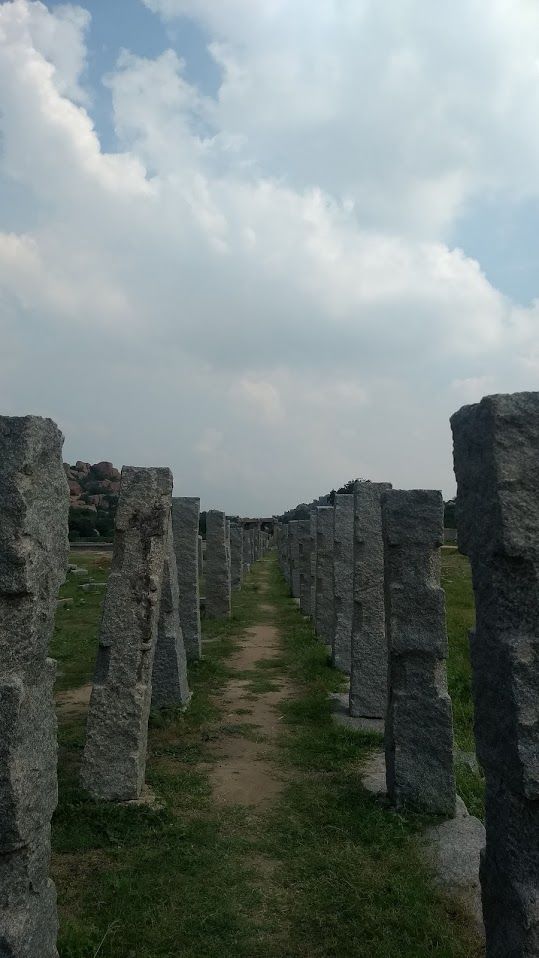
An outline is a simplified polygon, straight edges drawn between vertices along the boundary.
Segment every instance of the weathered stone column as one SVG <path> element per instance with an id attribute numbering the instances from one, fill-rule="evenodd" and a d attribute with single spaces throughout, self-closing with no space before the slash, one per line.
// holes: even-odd
<path id="1" fill-rule="evenodd" d="M 57 958 L 56 939 L 58 929 L 55 886 L 48 877 L 50 856 L 50 820 L 57 803 L 57 752 L 53 686 L 57 664 L 46 656 L 53 631 L 57 592 L 67 569 L 69 492 L 62 464 L 62 435 L 52 420 L 28 416 L 24 417 L 0 417 L 0 753 L 0 954 L 9 958 Z"/>
<path id="2" fill-rule="evenodd" d="M 316 590 L 315 629 L 318 635 L 327 645 L 331 645 L 334 628 L 334 594 L 333 571 L 334 540 L 333 517 L 333 506 L 322 506 L 316 508 L 317 524 L 316 539 L 317 543 L 316 566 Z"/>
<path id="3" fill-rule="evenodd" d="M 172 497 L 172 525 L 174 548 L 178 579 L 179 601 L 179 612 L 184 644 L 188 662 L 199 661 L 202 655 L 199 576 L 198 571 L 198 535 L 200 512 L 200 500 L 196 497 Z"/>
<path id="4" fill-rule="evenodd" d="M 459 549 L 470 557 L 476 604 L 476 630 L 471 636 L 471 649 L 477 754 L 486 778 L 486 847 L 481 865 L 481 883 L 488 958 L 535 958 L 539 953 L 539 392 L 485 397 L 479 404 L 465 407 L 452 417 L 455 471 L 458 485 L 457 520 Z"/>
<path id="5" fill-rule="evenodd" d="M 242 526 L 238 523 L 232 523 L 230 531 L 231 567 L 231 587 L 235 590 L 240 590 L 242 583 L 242 565 L 243 543 L 243 531 Z"/>
<path id="6" fill-rule="evenodd" d="M 349 675 L 351 667 L 351 648 L 353 609 L 353 556 L 354 534 L 354 495 L 336 494 L 334 506 L 334 630 L 332 648 L 332 659 L 335 666 Z"/>
<path id="7" fill-rule="evenodd" d="M 202 577 L 204 569 L 204 543 L 202 535 L 198 535 L 198 567 L 199 587 L 200 590 L 200 581 Z"/>
<path id="8" fill-rule="evenodd" d="M 454 772 L 452 707 L 447 689 L 446 662 L 448 651 L 444 593 L 440 586 L 444 507 L 441 492 L 426 490 L 399 491 L 386 492 L 382 497 L 382 513 L 385 563 L 385 615 L 389 656 L 389 694 L 385 730 L 386 778 L 389 798 L 397 808 L 407 807 L 428 813 L 451 816 L 455 815 L 456 793 Z"/>
<path id="9" fill-rule="evenodd" d="M 152 674 L 152 707 L 157 709 L 168 707 L 185 707 L 190 699 L 187 675 L 187 660 L 180 620 L 178 576 L 174 546 L 172 523 L 169 523 L 168 541 L 163 571 L 157 639 Z"/>
<path id="10" fill-rule="evenodd" d="M 291 580 L 290 584 L 292 597 L 296 598 L 300 598 L 300 581 L 299 558 L 299 535 L 298 520 L 293 520 L 288 523 L 289 533 L 289 555 Z"/>
<path id="11" fill-rule="evenodd" d="M 298 557 L 300 584 L 300 610 L 305 615 L 310 615 L 311 597 L 311 526 L 310 519 L 298 521 Z"/>
<path id="12" fill-rule="evenodd" d="M 123 467 L 116 521 L 113 557 L 104 602 L 94 680 L 87 721 L 86 740 L 81 769 L 81 785 L 94 798 L 109 801 L 127 801 L 139 798 L 144 783 L 147 745 L 147 732 L 152 690 L 151 680 L 156 643 L 161 590 L 171 508 L 172 474 L 168 468 Z"/>
<path id="13" fill-rule="evenodd" d="M 207 511 L 206 524 L 206 614 L 208 618 L 230 617 L 231 612 L 231 583 L 229 557 L 226 538 L 226 518 L 224 513 L 214 510 Z"/>
<path id="14" fill-rule="evenodd" d="M 310 515 L 311 556 L 310 566 L 311 570 L 311 596 L 310 615 L 314 625 L 316 613 L 316 576 L 317 554 L 317 516 L 316 511 L 312 511 Z"/>
<path id="15" fill-rule="evenodd" d="M 356 482 L 354 500 L 354 608 L 351 652 L 350 715 L 382 719 L 385 715 L 387 702 L 387 645 L 385 631 L 384 592 L 384 563 L 380 495 L 391 488 L 390 483 Z"/>

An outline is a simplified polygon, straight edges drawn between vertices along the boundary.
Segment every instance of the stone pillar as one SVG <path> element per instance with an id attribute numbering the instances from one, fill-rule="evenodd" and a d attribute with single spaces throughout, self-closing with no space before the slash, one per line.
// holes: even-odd
<path id="1" fill-rule="evenodd" d="M 481 864 L 481 883 L 488 958 L 529 958 L 539 955 L 539 392 L 488 396 L 475 405 L 465 407 L 452 417 L 455 472 L 458 486 L 457 519 L 459 550 L 470 557 L 476 606 L 476 630 L 471 636 L 471 649 L 477 754 L 486 778 L 486 846 Z"/>
<path id="2" fill-rule="evenodd" d="M 180 620 L 178 576 L 174 546 L 172 523 L 169 523 L 168 541 L 163 571 L 157 639 L 152 674 L 152 707 L 156 709 L 168 707 L 185 707 L 190 699 L 187 675 L 187 660 Z"/>
<path id="3" fill-rule="evenodd" d="M 289 523 L 283 523 L 281 530 L 281 567 L 285 580 L 290 587 L 291 583 L 290 564 L 289 530 Z"/>
<path id="4" fill-rule="evenodd" d="M 199 661 L 202 655 L 199 578 L 198 569 L 198 533 L 200 513 L 200 499 L 195 497 L 173 497 L 172 502 L 172 525 L 174 548 L 178 578 L 179 600 L 179 613 L 187 661 L 192 662 Z"/>
<path id="5" fill-rule="evenodd" d="M 292 598 L 300 598 L 300 582 L 299 559 L 299 535 L 298 520 L 293 520 L 288 523 L 289 531 L 289 553 L 291 584 L 290 582 Z"/>
<path id="6" fill-rule="evenodd" d="M 206 528 L 206 614 L 208 618 L 230 617 L 231 611 L 231 582 L 229 558 L 226 536 L 226 518 L 224 513 L 214 510 L 207 511 Z"/>
<path id="7" fill-rule="evenodd" d="M 454 773 L 452 707 L 447 689 L 446 662 L 448 651 L 444 593 L 440 586 L 444 507 L 441 492 L 427 490 L 389 491 L 382 496 L 382 513 L 385 563 L 385 615 L 389 656 L 389 693 L 385 732 L 386 774 L 388 796 L 397 808 L 407 807 L 432 814 L 451 816 L 455 815 L 456 793 Z"/>
<path id="8" fill-rule="evenodd" d="M 334 509 L 334 629 L 332 648 L 332 659 L 335 666 L 349 675 L 351 667 L 351 646 L 353 611 L 353 554 L 354 532 L 354 495 L 337 494 L 335 498 Z"/>
<path id="9" fill-rule="evenodd" d="M 233 590 L 240 590 L 242 583 L 242 564 L 243 542 L 243 531 L 242 526 L 238 523 L 232 523 L 230 530 L 231 569 L 231 586 Z"/>
<path id="10" fill-rule="evenodd" d="M 310 519 L 298 521 L 299 563 L 300 587 L 300 609 L 303 614 L 307 616 L 311 614 L 311 552 L 312 548 L 311 531 L 311 524 Z"/>
<path id="11" fill-rule="evenodd" d="M 108 801 L 127 801 L 139 798 L 144 783 L 147 745 L 147 730 L 152 690 L 151 680 L 158 627 L 160 598 L 171 508 L 172 474 L 168 468 L 123 467 L 115 530 L 114 550 L 103 608 L 96 665 L 87 721 L 86 740 L 81 769 L 81 785 L 93 798 Z"/>
<path id="12" fill-rule="evenodd" d="M 62 435 L 52 420 L 30 416 L 22 417 L 0 417 L 0 725 L 0 954 L 9 958 L 58 958 L 56 939 L 58 929 L 55 886 L 48 877 L 50 856 L 50 820 L 57 803 L 57 751 L 53 688 L 56 664 L 46 656 L 53 631 L 58 589 L 65 577 L 68 557 L 68 523 L 69 493 L 62 463 Z"/>
<path id="13" fill-rule="evenodd" d="M 333 559 L 334 551 L 333 506 L 323 506 L 316 509 L 317 522 L 316 587 L 315 625 L 316 633 L 327 645 L 331 646 L 334 628 L 334 602 Z"/>
<path id="14" fill-rule="evenodd" d="M 317 516 L 316 511 L 312 511 L 310 515 L 311 556 L 310 566 L 311 570 L 311 582 L 310 615 L 314 624 L 316 613 L 316 576 L 317 554 Z"/>
<path id="15" fill-rule="evenodd" d="M 385 718 L 387 702 L 387 647 L 385 631 L 384 592 L 384 565 L 381 508 L 381 494 L 392 488 L 390 483 L 356 482 L 354 497 L 354 606 L 351 653 L 350 715 L 374 718 Z"/>
<path id="16" fill-rule="evenodd" d="M 203 575 L 204 569 L 204 541 L 202 536 L 198 534 L 198 567 L 199 587 L 200 590 L 200 581 Z"/>

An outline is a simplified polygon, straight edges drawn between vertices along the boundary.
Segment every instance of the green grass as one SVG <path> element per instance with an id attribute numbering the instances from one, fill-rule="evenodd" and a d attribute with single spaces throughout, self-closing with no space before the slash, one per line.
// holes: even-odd
<path id="1" fill-rule="evenodd" d="M 110 556 L 106 554 L 88 553 L 73 553 L 71 557 L 74 564 L 84 568 L 88 571 L 88 578 L 82 578 L 69 574 L 66 582 L 60 591 L 60 599 L 70 599 L 71 602 L 60 605 L 57 610 L 54 634 L 50 650 L 50 655 L 58 661 L 58 669 L 56 686 L 58 690 L 70 689 L 82 685 L 91 679 L 96 656 L 98 631 L 101 614 L 104 590 L 97 592 L 85 592 L 79 587 L 90 578 L 97 582 L 105 582 L 107 577 L 110 564 Z"/>
<path id="2" fill-rule="evenodd" d="M 472 814 L 484 819 L 484 777 L 474 762 L 475 748 L 473 729 L 473 709 L 469 644 L 469 633 L 475 622 L 474 600 L 469 561 L 456 550 L 443 550 L 442 561 L 442 584 L 446 593 L 448 637 L 449 641 L 448 684 L 453 706 L 455 740 L 457 789 Z"/>
<path id="3" fill-rule="evenodd" d="M 358 769 L 379 739 L 337 726 L 332 719 L 327 693 L 342 688 L 343 677 L 328 664 L 326 652 L 289 597 L 272 558 L 254 568 L 235 602 L 231 621 L 204 622 L 204 636 L 216 640 L 204 646 L 204 659 L 189 671 L 193 698 L 188 711 L 167 710 L 151 716 L 147 780 L 163 807 L 127 807 L 89 801 L 79 789 L 77 776 L 84 736 L 83 718 L 60 719 L 60 803 L 53 822 L 54 874 L 59 894 L 61 958 L 328 958 L 351 955 L 355 958 L 473 958 L 481 953 L 465 918 L 436 895 L 416 853 L 415 836 L 423 819 L 395 814 L 362 790 Z M 221 698 L 231 671 L 226 662 L 246 628 L 263 621 L 277 625 L 284 641 L 282 654 L 235 675 L 246 677 L 252 700 L 287 681 L 296 692 L 281 708 L 283 726 L 273 757 L 276 775 L 285 779 L 285 788 L 273 807 L 262 811 L 214 803 L 208 773 L 215 760 L 214 746 L 221 736 L 257 734 L 248 724 L 248 709 L 237 709 L 238 722 L 222 718 Z M 52 653 L 61 660 L 60 689 L 87 683 L 93 669 L 101 596 L 86 595 L 84 605 L 75 605 L 70 614 L 60 608 Z M 454 661 L 455 677 L 465 673 L 464 650 Z M 269 570 L 269 593 L 261 592 L 262 575 Z M 462 736 L 465 728 L 465 687 L 462 682 Z M 274 615 L 257 607 L 268 601 L 275 607 Z"/>

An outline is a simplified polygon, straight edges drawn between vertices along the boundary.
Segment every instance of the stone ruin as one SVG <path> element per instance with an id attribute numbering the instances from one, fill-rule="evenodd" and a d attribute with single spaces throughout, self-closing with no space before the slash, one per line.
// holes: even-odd
<path id="1" fill-rule="evenodd" d="M 333 524 L 333 507 L 317 507 L 316 514 L 316 590 L 314 616 L 316 632 L 325 643 L 331 647 L 334 629 L 334 604 L 333 537 L 334 533 Z"/>
<path id="2" fill-rule="evenodd" d="M 389 657 L 388 691 L 389 695 L 385 727 L 386 777 L 388 796 L 397 808 L 406 807 L 438 815 L 454 816 L 456 804 L 456 790 L 454 773 L 452 709 L 448 691 L 445 665 L 448 653 L 444 593 L 440 586 L 441 564 L 441 547 L 443 543 L 443 501 L 441 493 L 436 491 L 389 491 L 382 495 L 382 513 L 385 568 L 385 616 Z"/>
<path id="3" fill-rule="evenodd" d="M 539 410 L 539 393 L 489 396 L 476 405 L 464 407 L 452 417 L 455 474 L 457 479 L 457 524 L 459 549 L 470 557 L 476 604 L 476 626 L 471 638 L 476 749 L 486 780 L 486 844 L 481 863 L 482 900 L 488 958 L 529 958 L 539 955 Z"/>
<path id="4" fill-rule="evenodd" d="M 57 748 L 53 690 L 55 663 L 46 656 L 53 631 L 57 594 L 67 569 L 69 493 L 61 456 L 63 437 L 52 420 L 28 416 L 24 417 L 0 417 L 0 487 L 3 501 L 0 516 L 0 725 L 2 732 L 0 763 L 0 954 L 9 958 L 57 958 L 56 940 L 57 934 L 56 891 L 49 877 L 51 817 L 57 803 Z"/>
<path id="5" fill-rule="evenodd" d="M 123 467 L 113 555 L 103 610 L 97 659 L 87 721 L 86 739 L 81 769 L 81 784 L 93 798 L 109 801 L 128 801 L 140 798 L 145 775 L 148 721 L 152 694 L 152 673 L 158 628 L 162 578 L 167 550 L 172 488 L 172 475 L 170 469 Z"/>
<path id="6" fill-rule="evenodd" d="M 202 654 L 199 583 L 199 535 L 200 499 L 193 497 L 172 497 L 172 529 L 178 585 L 179 616 L 183 634 L 183 639 L 188 662 L 198 661 Z"/>
<path id="7" fill-rule="evenodd" d="M 172 524 L 170 522 L 167 537 L 167 546 L 163 570 L 156 646 L 151 677 L 152 692 L 151 703 L 153 709 L 186 707 L 190 699 L 187 674 L 187 659 L 180 615 L 180 593 Z"/>
<path id="8" fill-rule="evenodd" d="M 206 614 L 208 618 L 230 617 L 231 611 L 231 576 L 227 538 L 226 518 L 224 513 L 216 510 L 209 510 L 206 516 Z"/>
<path id="9" fill-rule="evenodd" d="M 333 550 L 334 578 L 334 618 L 332 642 L 332 660 L 335 667 L 350 675 L 351 667 L 351 644 L 354 606 L 353 595 L 354 497 L 350 495 L 336 494 L 334 505 L 334 546 Z"/>

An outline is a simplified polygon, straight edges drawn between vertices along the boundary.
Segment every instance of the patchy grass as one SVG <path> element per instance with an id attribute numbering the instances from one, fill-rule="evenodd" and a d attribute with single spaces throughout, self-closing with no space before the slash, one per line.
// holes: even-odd
<path id="1" fill-rule="evenodd" d="M 58 661 L 58 669 L 56 686 L 57 690 L 73 689 L 86 683 L 92 678 L 97 649 L 97 638 L 104 594 L 104 589 L 98 592 L 85 592 L 80 586 L 91 579 L 101 583 L 106 581 L 110 565 L 111 555 L 103 553 L 82 553 L 72 552 L 71 562 L 87 570 L 87 576 L 81 577 L 69 574 L 66 582 L 60 590 L 60 599 L 70 601 L 60 604 L 57 610 L 54 634 L 49 654 Z"/>
<path id="2" fill-rule="evenodd" d="M 471 669 L 469 651 L 469 633 L 475 623 L 475 609 L 469 561 L 456 550 L 442 550 L 442 584 L 446 593 L 448 636 L 449 640 L 448 683 L 453 706 L 455 741 L 457 750 L 456 773 L 458 791 L 472 814 L 484 819 L 484 778 L 475 761 L 475 746 L 473 730 L 473 707 Z"/>
<path id="3" fill-rule="evenodd" d="M 189 671 L 193 698 L 187 712 L 172 709 L 151 715 L 147 780 L 163 807 L 126 807 L 89 801 L 79 789 L 77 776 L 84 735 L 84 716 L 60 719 L 60 804 L 53 822 L 54 874 L 58 888 L 61 927 L 59 947 L 61 958 L 254 958 L 334 958 L 343 954 L 361 958 L 474 958 L 482 953 L 465 918 L 438 898 L 416 854 L 414 837 L 422 819 L 392 813 L 361 789 L 358 770 L 378 738 L 341 728 L 332 721 L 327 693 L 342 688 L 343 677 L 328 664 L 327 654 L 289 597 L 272 558 L 256 566 L 236 597 L 231 621 L 203 621 L 204 637 L 216 640 L 204 646 L 204 659 Z M 246 674 L 252 699 L 285 681 L 297 690 L 293 698 L 279 705 L 284 725 L 275 751 L 276 775 L 285 778 L 286 787 L 274 806 L 260 811 L 214 803 L 207 773 L 212 764 L 212 747 L 221 736 L 246 734 L 247 724 L 223 720 L 220 702 L 231 672 L 227 662 L 244 630 L 269 618 L 279 628 L 283 641 L 283 654 L 270 662 L 257 662 Z M 90 594 L 68 614 L 59 609 L 53 652 L 61 661 L 61 689 L 86 683 L 91 675 L 96 646 L 101 597 Z M 270 616 L 258 606 L 269 600 L 276 609 Z M 262 577 L 269 573 L 269 591 L 262 590 Z M 237 716 L 248 715 L 249 709 L 237 709 Z"/>

